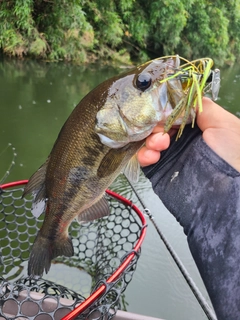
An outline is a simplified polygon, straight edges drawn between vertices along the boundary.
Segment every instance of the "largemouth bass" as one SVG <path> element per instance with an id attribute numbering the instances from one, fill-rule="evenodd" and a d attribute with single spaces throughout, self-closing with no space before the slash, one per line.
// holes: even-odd
<path id="1" fill-rule="evenodd" d="M 73 111 L 63 126 L 49 156 L 44 164 L 31 177 L 24 191 L 24 195 L 33 193 L 35 197 L 32 211 L 34 215 L 38 216 L 45 211 L 45 218 L 33 245 L 28 266 L 28 275 L 37 276 L 49 271 L 52 259 L 61 255 L 72 256 L 74 252 L 72 242 L 68 234 L 69 226 L 75 217 L 81 222 L 91 221 L 109 214 L 108 204 L 104 196 L 105 191 L 123 169 L 130 178 L 135 179 L 139 170 L 139 166 L 134 155 L 143 144 L 145 139 L 158 123 L 165 123 L 176 106 L 179 106 L 181 101 L 186 100 L 186 84 L 180 71 L 180 60 L 178 56 L 154 59 L 124 74 L 107 80 L 99 85 L 83 98 Z M 186 123 L 190 119 L 179 111 L 176 116 L 171 118 L 171 125 L 180 124 L 183 118 Z M 191 77 L 184 70 L 183 75 L 188 82 Z"/>

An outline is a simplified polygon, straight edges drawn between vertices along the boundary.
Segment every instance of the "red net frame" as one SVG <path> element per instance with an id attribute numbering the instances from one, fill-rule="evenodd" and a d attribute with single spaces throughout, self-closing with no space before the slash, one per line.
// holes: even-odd
<path id="1" fill-rule="evenodd" d="M 134 257 L 139 251 L 144 240 L 146 233 L 146 219 L 144 215 L 139 208 L 129 200 L 118 194 L 110 190 L 106 190 L 106 193 L 110 196 L 116 199 L 132 209 L 137 214 L 141 221 L 142 225 L 140 236 L 137 241 L 131 253 L 128 254 L 121 264 L 106 281 L 102 284 L 87 298 L 82 302 L 73 310 L 61 319 L 63 320 L 73 320 L 91 306 L 103 296 L 107 289 L 107 286 L 116 281 L 128 267 L 134 258 Z M 18 180 L 20 181 L 11 182 L 0 185 L 0 188 L 3 190 L 20 186 L 24 186 L 29 180 Z"/>

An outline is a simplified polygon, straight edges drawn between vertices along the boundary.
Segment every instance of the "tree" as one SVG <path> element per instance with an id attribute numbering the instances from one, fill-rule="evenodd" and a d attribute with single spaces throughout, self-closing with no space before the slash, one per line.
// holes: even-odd
<path id="1" fill-rule="evenodd" d="M 80 63 L 100 58 L 121 59 L 127 63 L 130 59 L 145 60 L 159 56 L 179 53 L 189 59 L 200 58 L 204 56 L 211 56 L 220 65 L 226 62 L 232 62 L 240 57 L 240 0 L 151 0 L 99 0 L 95 1 L 85 0 L 14 0 L 0 1 L 0 47 L 5 55 L 21 57 L 27 56 L 55 61 L 64 60 Z"/>

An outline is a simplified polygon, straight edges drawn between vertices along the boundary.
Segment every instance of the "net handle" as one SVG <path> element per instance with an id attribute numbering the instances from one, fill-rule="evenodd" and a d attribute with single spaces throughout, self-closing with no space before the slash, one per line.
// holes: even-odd
<path id="1" fill-rule="evenodd" d="M 125 271 L 133 259 L 135 255 L 139 250 L 142 244 L 146 234 L 146 228 L 147 224 L 146 219 L 144 215 L 131 201 L 116 193 L 110 190 L 106 190 L 106 193 L 112 197 L 120 201 L 124 204 L 131 207 L 135 211 L 139 217 L 141 221 L 142 225 L 140 236 L 137 242 L 132 251 L 110 277 L 106 280 L 106 284 L 109 284 L 117 280 L 121 274 Z M 60 320 L 72 320 L 74 319 L 89 307 L 99 298 L 104 294 L 108 285 L 102 284 L 99 288 L 92 293 L 89 297 L 73 310 L 68 314 Z M 28 180 L 18 180 L 20 181 L 11 182 L 1 185 L 0 184 L 0 189 L 5 189 L 27 184 Z"/>

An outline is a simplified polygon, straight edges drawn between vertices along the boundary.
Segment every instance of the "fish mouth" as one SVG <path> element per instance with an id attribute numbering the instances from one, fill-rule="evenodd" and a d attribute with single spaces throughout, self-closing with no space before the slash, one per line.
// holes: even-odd
<path id="1" fill-rule="evenodd" d="M 116 137 L 117 134 L 113 136 L 113 132 L 107 132 L 109 131 L 103 132 L 102 128 L 94 127 L 96 128 L 96 132 L 100 139 L 103 144 L 111 148 L 119 148 L 123 147 L 129 143 L 143 140 L 152 133 L 153 129 L 156 125 L 156 123 L 143 127 L 131 126 L 127 125 L 126 117 L 125 119 L 124 117 L 125 121 L 121 118 L 124 126 L 124 135 L 119 133 L 120 134 Z"/>
<path id="2" fill-rule="evenodd" d="M 138 141 L 143 139 L 137 139 L 138 136 L 141 136 L 145 134 L 147 135 L 150 132 L 148 131 L 152 131 L 155 126 L 158 122 L 160 120 L 156 117 L 153 122 L 153 119 L 150 120 L 152 121 L 145 121 L 143 124 L 141 120 L 139 121 L 137 117 L 137 115 L 135 119 L 129 118 L 123 113 L 121 109 L 119 109 L 119 114 L 123 124 L 125 128 L 125 131 L 128 137 L 130 137 L 132 141 Z"/>
<path id="3" fill-rule="evenodd" d="M 150 98 L 145 100 L 147 102 L 146 106 L 139 107 L 139 112 L 129 111 L 128 108 L 116 106 L 109 117 L 104 110 L 100 110 L 97 114 L 96 120 L 95 131 L 103 144 L 111 148 L 121 148 L 129 143 L 143 140 L 151 134 L 155 126 L 160 123 L 163 123 L 167 116 L 172 112 L 172 107 L 160 96 L 166 94 L 166 92 L 160 88 L 161 85 L 148 92 L 147 94 L 151 96 Z"/>

